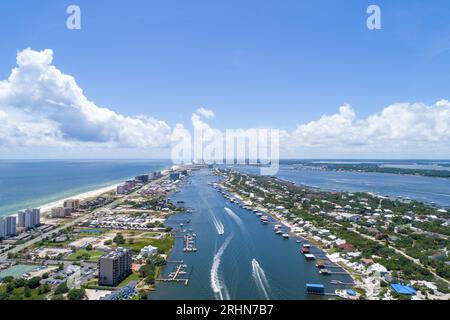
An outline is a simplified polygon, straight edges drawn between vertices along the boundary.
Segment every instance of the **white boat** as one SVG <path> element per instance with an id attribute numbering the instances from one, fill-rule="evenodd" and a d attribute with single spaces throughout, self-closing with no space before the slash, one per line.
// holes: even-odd
<path id="1" fill-rule="evenodd" d="M 281 236 L 283 236 L 283 238 L 288 239 L 290 237 L 289 234 L 285 233 Z"/>

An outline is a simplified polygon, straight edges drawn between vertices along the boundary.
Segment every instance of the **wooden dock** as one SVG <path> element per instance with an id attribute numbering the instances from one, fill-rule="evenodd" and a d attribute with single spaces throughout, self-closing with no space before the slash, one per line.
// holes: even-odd
<path id="1" fill-rule="evenodd" d="M 185 267 L 184 262 L 181 262 L 176 268 L 175 272 L 172 277 L 164 278 L 157 278 L 156 281 L 163 282 L 173 282 L 184 283 L 185 286 L 187 286 L 189 282 L 189 279 L 182 278 L 178 278 L 179 275 L 183 268 Z"/>

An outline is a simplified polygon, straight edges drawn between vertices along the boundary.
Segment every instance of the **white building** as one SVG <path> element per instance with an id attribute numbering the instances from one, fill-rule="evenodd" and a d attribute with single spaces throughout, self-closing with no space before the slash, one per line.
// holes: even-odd
<path id="1" fill-rule="evenodd" d="M 376 263 L 369 266 L 368 271 L 369 274 L 373 274 L 376 277 L 382 278 L 383 277 L 389 273 L 387 269 L 382 265 L 378 263 Z"/>
<path id="2" fill-rule="evenodd" d="M 30 229 L 36 227 L 40 225 L 40 209 L 27 209 L 18 212 L 18 217 L 17 221 L 18 226 L 23 228 L 26 229 Z"/>
<path id="3" fill-rule="evenodd" d="M 150 245 L 141 249 L 139 256 L 138 254 L 138 259 L 140 259 L 145 256 L 149 256 L 154 255 L 156 254 L 158 249 L 157 248 Z"/>
<path id="4" fill-rule="evenodd" d="M 51 209 L 51 217 L 54 218 L 64 218 L 70 216 L 72 212 L 72 209 L 68 207 L 69 208 L 61 207 L 56 207 Z"/>
<path id="5" fill-rule="evenodd" d="M 72 213 L 73 212 L 79 209 L 79 207 L 80 201 L 77 199 L 69 199 L 65 201 L 64 202 L 63 207 L 67 209 L 70 209 Z"/>
<path id="6" fill-rule="evenodd" d="M 0 218 L 0 238 L 15 236 L 17 235 L 16 225 L 17 223 L 17 218 L 14 216 L 8 216 L 6 217 Z"/>

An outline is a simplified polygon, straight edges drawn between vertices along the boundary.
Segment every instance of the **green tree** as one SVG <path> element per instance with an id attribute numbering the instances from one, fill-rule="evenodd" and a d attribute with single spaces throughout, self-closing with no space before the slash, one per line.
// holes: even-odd
<path id="1" fill-rule="evenodd" d="M 24 289 L 24 296 L 27 298 L 31 297 L 32 293 L 31 289 L 29 288 L 31 287 L 25 286 Z"/>
<path id="2" fill-rule="evenodd" d="M 68 283 L 64 282 L 60 284 L 59 284 L 55 290 L 55 295 L 64 294 L 68 292 L 69 292 L 69 290 L 67 286 L 67 284 Z"/>
<path id="3" fill-rule="evenodd" d="M 45 284 L 41 285 L 38 289 L 38 294 L 40 295 L 45 294 L 51 291 L 51 289 L 49 285 L 48 284 Z"/>
<path id="4" fill-rule="evenodd" d="M 4 278 L 1 280 L 1 282 L 7 284 L 5 283 L 9 283 L 13 281 L 14 281 L 14 277 L 12 276 L 8 276 Z"/>
<path id="5" fill-rule="evenodd" d="M 0 301 L 4 300 L 8 300 L 9 299 L 9 295 L 8 293 L 4 291 L 0 291 Z"/>
<path id="6" fill-rule="evenodd" d="M 125 239 L 122 234 L 123 233 L 119 233 L 114 237 L 113 242 L 116 243 L 118 245 L 125 244 Z"/>
<path id="7" fill-rule="evenodd" d="M 32 289 L 34 289 L 40 286 L 40 282 L 41 278 L 39 277 L 34 277 L 30 279 L 27 282 L 27 286 Z"/>
<path id="8" fill-rule="evenodd" d="M 73 289 L 68 292 L 68 299 L 71 300 L 83 300 L 85 297 L 85 290 L 83 289 Z"/>

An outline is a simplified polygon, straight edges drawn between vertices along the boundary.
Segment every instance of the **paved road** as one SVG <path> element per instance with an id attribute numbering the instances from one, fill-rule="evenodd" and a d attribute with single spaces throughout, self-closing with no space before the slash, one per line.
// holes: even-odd
<path id="1" fill-rule="evenodd" d="M 67 228 L 75 225 L 82 221 L 91 215 L 91 213 L 89 213 L 67 223 L 50 231 L 46 233 L 44 233 L 31 240 L 27 241 L 26 243 L 15 246 L 15 247 L 7 252 L 3 253 L 5 254 L 0 255 L 0 262 L 6 261 L 8 253 L 17 253 L 37 243 L 50 236 L 54 235 Z"/>
<path id="2" fill-rule="evenodd" d="M 449 285 L 450 285 L 450 281 L 447 280 L 438 275 L 432 270 L 428 267 L 422 264 L 419 259 L 414 258 L 408 255 L 404 252 L 401 250 L 390 245 L 387 246 L 392 249 L 417 265 L 418 265 L 428 270 L 437 278 L 443 281 Z M 355 230 L 352 231 L 354 232 L 361 236 L 365 238 L 379 243 L 383 245 L 386 245 L 383 241 L 376 239 L 370 236 L 364 234 L 360 232 L 355 229 Z M 357 226 L 359 225 L 353 225 L 355 226 L 353 227 Z"/>
<path id="3" fill-rule="evenodd" d="M 26 243 L 22 244 L 16 246 L 10 250 L 0 255 L 0 263 L 7 260 L 8 253 L 17 253 L 35 244 L 40 242 L 44 239 L 51 236 L 55 235 L 63 230 L 76 225 L 86 219 L 90 216 L 96 212 L 101 210 L 110 209 L 115 206 L 121 201 L 129 197 L 136 195 L 141 189 L 157 183 L 163 180 L 166 177 L 162 177 L 147 184 L 132 193 L 109 204 L 103 207 L 96 209 L 93 211 L 77 218 L 46 233 L 44 233 L 31 240 L 27 241 Z"/>

